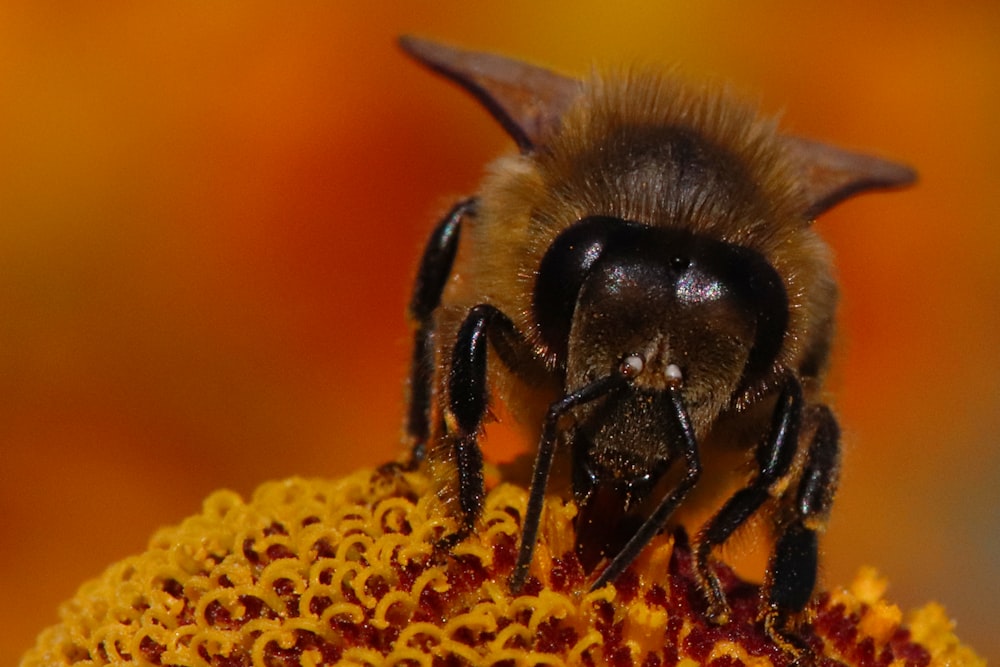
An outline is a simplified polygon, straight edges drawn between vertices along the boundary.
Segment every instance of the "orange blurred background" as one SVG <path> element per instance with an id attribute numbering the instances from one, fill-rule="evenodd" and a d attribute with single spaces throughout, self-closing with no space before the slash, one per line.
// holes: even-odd
<path id="1" fill-rule="evenodd" d="M 1000 4 L 982 1 L 919 9 L 911 3 L 854 1 L 820 7 L 796 2 L 734 3 L 578 3 L 426 3 L 349 6 L 345 3 L 3 3 L 0 7 L 0 385 L 0 664 L 12 664 L 80 583 L 119 558 L 141 550 L 154 529 L 197 511 L 204 496 L 222 486 L 247 494 L 261 481 L 295 474 L 332 476 L 396 456 L 409 337 L 403 315 L 418 251 L 437 216 L 456 197 L 474 191 L 484 162 L 512 145 L 473 102 L 401 57 L 393 36 L 409 31 L 474 48 L 504 52 L 580 75 L 596 62 L 675 62 L 686 75 L 731 80 L 798 133 L 907 160 L 922 173 L 920 187 L 904 193 L 860 198 L 837 209 L 817 224 L 836 251 L 844 295 L 833 394 L 845 431 L 846 464 L 826 546 L 825 581 L 847 582 L 861 564 L 873 564 L 893 582 L 889 595 L 908 609 L 933 598 L 946 605 L 963 639 L 994 660 L 1000 657 L 1000 400 Z"/>

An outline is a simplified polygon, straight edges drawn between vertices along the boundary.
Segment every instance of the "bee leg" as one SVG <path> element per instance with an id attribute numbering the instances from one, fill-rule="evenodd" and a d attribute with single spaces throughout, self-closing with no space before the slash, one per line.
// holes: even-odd
<path id="1" fill-rule="evenodd" d="M 446 283 L 451 274 L 454 260 L 458 246 L 462 221 L 465 216 L 475 214 L 477 199 L 471 198 L 457 203 L 438 224 L 427 241 L 421 260 L 409 306 L 409 315 L 416 324 L 410 374 L 408 412 L 405 428 L 410 447 L 410 460 L 400 466 L 411 471 L 424 460 L 429 436 L 433 393 L 434 359 L 435 312 L 439 306 Z"/>
<path id="2" fill-rule="evenodd" d="M 482 454 L 477 440 L 488 407 L 489 397 L 487 382 L 487 360 L 490 337 L 507 348 L 513 346 L 524 347 L 523 339 L 508 316 L 490 304 L 481 304 L 470 309 L 459 331 L 452 353 L 452 360 L 448 383 L 448 406 L 444 417 L 449 440 L 453 445 L 458 477 L 458 498 L 461 515 L 461 523 L 458 533 L 449 538 L 449 542 L 455 543 L 471 533 L 480 514 L 485 496 Z"/>
<path id="3" fill-rule="evenodd" d="M 545 494 L 555 453 L 558 423 L 561 417 L 575 407 L 606 395 L 612 390 L 626 383 L 627 379 L 623 373 L 616 373 L 599 379 L 566 396 L 552 404 L 549 409 L 545 420 L 533 470 L 528 502 L 524 519 L 521 542 L 517 560 L 510 581 L 510 588 L 513 593 L 518 593 L 526 580 L 538 534 Z"/>
<path id="4" fill-rule="evenodd" d="M 767 439 L 760 443 L 755 453 L 757 472 L 748 485 L 735 493 L 699 532 L 694 541 L 694 554 L 695 572 L 708 604 L 708 617 L 719 625 L 728 621 L 730 611 L 720 582 L 709 561 L 713 549 L 722 544 L 759 509 L 770 496 L 772 486 L 787 474 L 793 462 L 798 446 L 802 412 L 802 390 L 798 381 L 789 375 L 776 403 Z"/>
<path id="5" fill-rule="evenodd" d="M 818 534 L 824 529 L 837 484 L 840 453 L 840 432 L 836 419 L 826 405 L 817 405 L 807 415 L 808 423 L 814 430 L 806 455 L 806 461 L 793 496 L 790 489 L 786 498 L 793 501 L 787 508 L 791 514 L 779 536 L 770 561 L 765 588 L 766 607 L 762 613 L 768 635 L 778 643 L 785 642 L 793 649 L 803 649 L 802 642 L 792 634 L 794 622 L 798 620 L 812 596 L 817 576 L 818 560 Z"/>

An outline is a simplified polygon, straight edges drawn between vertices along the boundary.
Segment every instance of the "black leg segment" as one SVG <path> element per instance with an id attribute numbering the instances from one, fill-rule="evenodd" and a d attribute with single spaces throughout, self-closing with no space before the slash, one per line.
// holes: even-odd
<path id="1" fill-rule="evenodd" d="M 471 531 L 481 510 L 484 498 L 483 463 L 478 437 L 489 402 L 487 375 L 487 361 L 491 338 L 509 348 L 526 348 L 527 345 L 509 317 L 491 305 L 481 303 L 470 310 L 459 331 L 453 351 L 450 373 L 448 379 L 448 401 L 446 421 L 450 441 L 454 443 L 459 482 L 459 505 L 462 513 L 460 535 Z"/>
<path id="2" fill-rule="evenodd" d="M 468 199 L 457 203 L 439 223 L 430 236 L 424 250 L 415 283 L 409 309 L 410 315 L 416 325 L 409 388 L 409 402 L 406 429 L 411 448 L 411 465 L 419 464 L 426 456 L 426 446 L 430 431 L 431 405 L 434 377 L 434 314 L 440 303 L 445 286 L 451 273 L 458 246 L 463 217 L 475 215 L 476 199 Z"/>
<path id="3" fill-rule="evenodd" d="M 809 411 L 807 423 L 814 429 L 797 487 L 788 491 L 794 494 L 794 503 L 788 507 L 784 525 L 779 535 L 768 571 L 765 620 L 769 633 L 776 639 L 789 641 L 789 623 L 804 609 L 812 595 L 816 583 L 818 563 L 818 534 L 824 529 L 836 489 L 840 454 L 840 432 L 835 418 L 829 408 L 820 404 Z"/>
<path id="4" fill-rule="evenodd" d="M 809 529 L 801 522 L 794 522 L 778 538 L 770 565 L 771 579 L 768 589 L 768 604 L 773 608 L 787 612 L 794 612 L 802 610 L 810 599 L 816 581 L 818 562 L 818 541 L 816 531 Z"/>
<path id="5" fill-rule="evenodd" d="M 757 473 L 746 486 L 731 497 L 720 510 L 701 530 L 695 540 L 695 570 L 707 599 L 709 617 L 715 622 L 724 623 L 728 620 L 729 610 L 721 585 L 710 564 L 711 550 L 723 543 L 758 510 L 769 497 L 771 486 L 790 471 L 798 447 L 803 398 L 800 382 L 789 374 L 775 405 L 771 427 L 766 439 L 761 442 L 756 451 Z"/>
<path id="6" fill-rule="evenodd" d="M 536 542 L 544 503 L 544 497 L 551 471 L 556 445 L 558 424 L 561 417 L 577 406 L 605 396 L 611 391 L 627 382 L 626 376 L 620 372 L 599 379 L 564 397 L 550 406 L 543 427 L 542 434 L 534 466 L 528 503 L 526 511 L 518 557 L 510 582 L 511 592 L 518 593 L 525 582 Z"/>

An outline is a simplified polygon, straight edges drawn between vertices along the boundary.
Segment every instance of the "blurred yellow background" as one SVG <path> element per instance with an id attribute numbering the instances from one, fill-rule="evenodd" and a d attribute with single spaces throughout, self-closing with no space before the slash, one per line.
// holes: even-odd
<path id="1" fill-rule="evenodd" d="M 417 254 L 437 215 L 455 198 L 473 191 L 485 163 L 511 143 L 472 101 L 401 57 L 393 36 L 407 31 L 474 48 L 504 52 L 578 75 L 603 62 L 677 63 L 684 74 L 732 81 L 798 133 L 903 159 L 920 170 L 920 186 L 904 193 L 860 198 L 837 209 L 817 223 L 837 254 L 844 296 L 832 394 L 845 430 L 846 464 L 826 546 L 825 581 L 846 583 L 863 563 L 874 565 L 892 580 L 891 596 L 907 607 L 938 599 L 958 621 L 958 635 L 995 661 L 1000 649 L 1000 277 L 1000 4 L 986 1 L 925 6 L 854 1 L 825 6 L 793 2 L 617 3 L 412 3 L 2 3 L 0 9 L 0 564 L 0 664 L 12 664 L 80 583 L 116 559 L 141 550 L 154 529 L 197 511 L 204 496 L 222 486 L 247 494 L 261 481 L 295 474 L 332 476 L 396 456 L 409 335 L 403 315 Z"/>

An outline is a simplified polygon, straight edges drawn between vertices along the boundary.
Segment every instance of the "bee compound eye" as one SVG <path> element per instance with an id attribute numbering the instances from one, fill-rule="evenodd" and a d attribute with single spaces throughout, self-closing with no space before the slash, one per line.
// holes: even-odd
<path id="1" fill-rule="evenodd" d="M 638 375 L 644 370 L 645 364 L 645 360 L 639 355 L 632 354 L 624 357 L 621 362 L 619 369 L 622 374 L 627 377 L 634 377 Z"/>
<path id="2" fill-rule="evenodd" d="M 683 382 L 683 375 L 678 365 L 674 364 L 668 364 L 665 369 L 665 373 L 668 383 L 679 385 Z"/>

